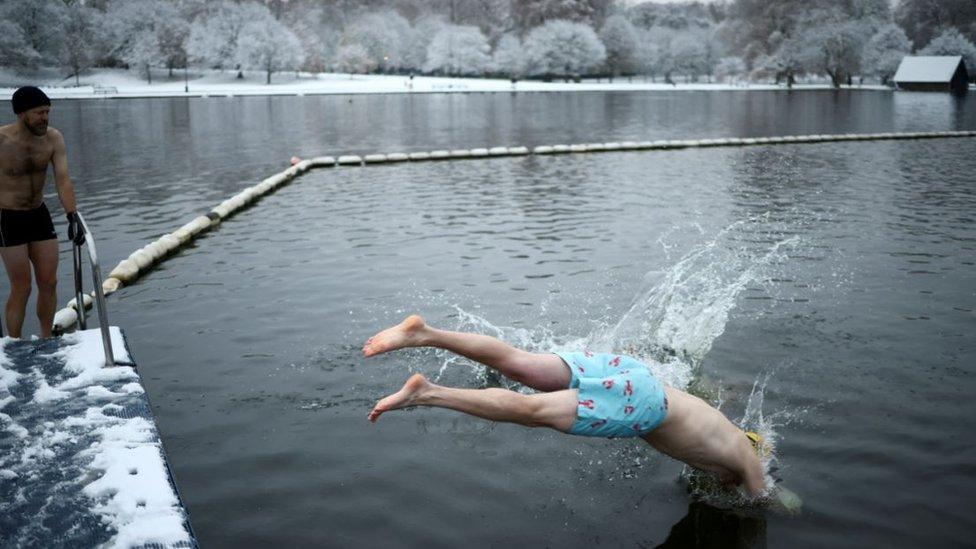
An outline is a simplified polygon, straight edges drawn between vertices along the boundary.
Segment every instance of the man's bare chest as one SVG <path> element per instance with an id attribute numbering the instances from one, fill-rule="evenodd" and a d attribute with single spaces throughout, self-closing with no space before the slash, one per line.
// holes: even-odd
<path id="1" fill-rule="evenodd" d="M 53 147 L 46 142 L 35 144 L 25 144 L 16 142 L 9 139 L 0 140 L 0 177 L 11 178 L 15 179 L 27 176 L 43 175 L 46 171 L 53 154 Z"/>

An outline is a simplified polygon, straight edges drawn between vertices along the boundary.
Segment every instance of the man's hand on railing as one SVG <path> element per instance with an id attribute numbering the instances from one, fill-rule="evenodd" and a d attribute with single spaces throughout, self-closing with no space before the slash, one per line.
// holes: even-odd
<path id="1" fill-rule="evenodd" d="M 75 244 L 79 246 L 85 244 L 85 231 L 84 227 L 78 218 L 77 213 L 75 212 L 67 213 L 68 227 L 68 238 Z"/>

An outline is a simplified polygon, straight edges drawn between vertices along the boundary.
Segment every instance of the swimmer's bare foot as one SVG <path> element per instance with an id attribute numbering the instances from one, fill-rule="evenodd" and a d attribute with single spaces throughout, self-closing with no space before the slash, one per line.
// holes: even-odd
<path id="1" fill-rule="evenodd" d="M 397 325 L 379 332 L 368 340 L 363 347 L 364 358 L 403 348 L 421 345 L 420 337 L 427 326 L 422 318 L 418 315 L 411 315 Z"/>
<path id="2" fill-rule="evenodd" d="M 387 411 L 399 409 L 419 404 L 419 401 L 432 386 L 421 374 L 413 374 L 399 391 L 380 400 L 371 411 L 368 416 L 369 421 L 374 422 L 378 419 L 381 414 Z"/>

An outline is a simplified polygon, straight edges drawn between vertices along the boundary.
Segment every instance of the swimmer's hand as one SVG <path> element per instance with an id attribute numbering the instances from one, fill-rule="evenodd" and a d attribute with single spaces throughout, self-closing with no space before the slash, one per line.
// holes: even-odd
<path id="1" fill-rule="evenodd" d="M 67 213 L 68 227 L 68 237 L 75 245 L 82 246 L 85 242 L 85 232 L 84 227 L 78 218 L 76 212 Z"/>

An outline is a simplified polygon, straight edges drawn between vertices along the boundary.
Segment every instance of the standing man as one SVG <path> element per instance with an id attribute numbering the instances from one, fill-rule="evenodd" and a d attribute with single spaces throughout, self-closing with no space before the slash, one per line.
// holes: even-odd
<path id="1" fill-rule="evenodd" d="M 48 165 L 53 164 L 57 192 L 68 219 L 68 238 L 78 244 L 84 243 L 84 231 L 77 217 L 74 190 L 68 175 L 65 144 L 61 132 L 47 126 L 52 103 L 45 93 L 32 85 L 17 89 L 12 97 L 12 105 L 17 118 L 16 122 L 0 127 L 0 252 L 10 283 L 10 292 L 5 309 L 5 319 L 9 335 L 16 338 L 20 337 L 31 286 L 32 267 L 38 289 L 37 311 L 42 337 L 50 337 L 56 305 L 57 264 L 59 251 L 57 237 L 50 214 L 43 200 Z"/>

